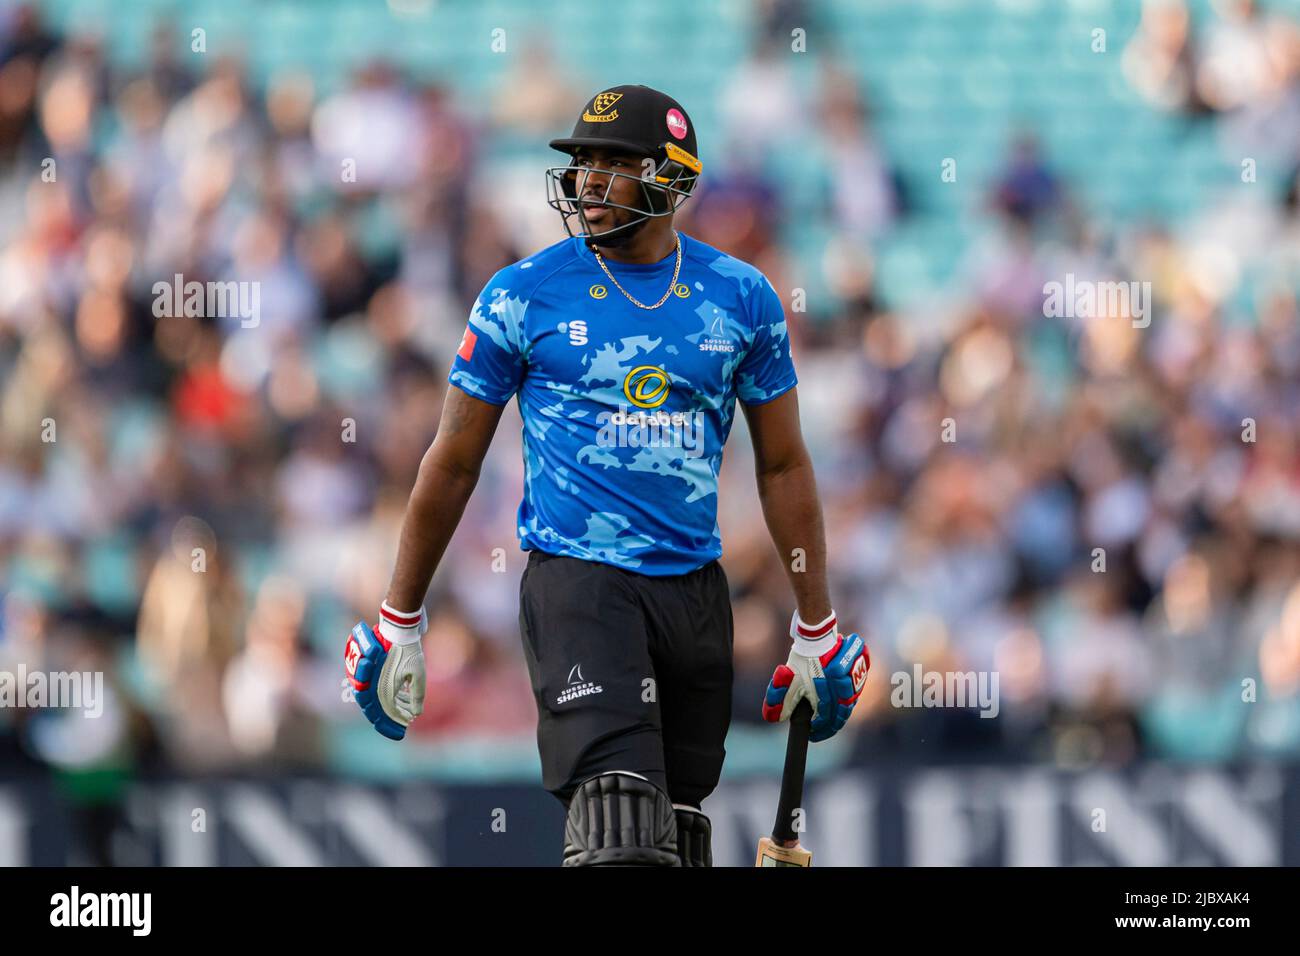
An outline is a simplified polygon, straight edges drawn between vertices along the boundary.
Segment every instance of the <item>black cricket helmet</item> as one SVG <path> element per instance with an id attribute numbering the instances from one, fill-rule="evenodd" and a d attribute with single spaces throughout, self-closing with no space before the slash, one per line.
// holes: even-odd
<path id="1" fill-rule="evenodd" d="M 650 219 L 671 215 L 691 193 L 703 169 L 698 157 L 694 127 L 681 105 L 668 95 L 642 85 L 622 85 L 597 93 L 586 105 L 570 137 L 552 140 L 549 146 L 576 158 L 570 164 L 546 169 L 548 204 L 560 212 L 569 235 L 587 239 L 591 245 L 615 246 L 625 243 Z M 601 175 L 608 177 L 603 196 L 587 200 L 612 208 L 625 209 L 637 215 L 631 221 L 602 233 L 594 233 L 585 216 L 577 188 L 579 177 L 586 168 L 576 162 L 577 153 L 584 148 L 599 148 L 634 154 L 647 160 L 637 174 L 601 170 Z M 609 194 L 617 176 L 633 180 L 640 186 L 642 201 L 637 207 L 609 201 Z"/>

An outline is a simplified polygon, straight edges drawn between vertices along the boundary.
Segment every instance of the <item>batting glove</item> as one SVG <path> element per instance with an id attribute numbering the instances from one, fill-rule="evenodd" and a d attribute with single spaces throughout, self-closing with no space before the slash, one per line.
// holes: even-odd
<path id="1" fill-rule="evenodd" d="M 357 702 L 366 717 L 382 735 L 394 740 L 403 740 L 408 724 L 422 712 L 426 686 L 425 661 L 420 638 L 427 630 L 427 620 L 422 607 L 419 612 L 399 613 L 385 602 L 381 607 L 381 619 L 373 630 L 363 620 L 354 627 L 345 646 L 345 667 Z"/>
<path id="2" fill-rule="evenodd" d="M 845 725 L 864 687 L 870 665 L 869 653 L 859 634 L 839 635 L 835 613 L 816 625 L 805 625 L 796 612 L 790 626 L 794 644 L 787 663 L 776 668 L 767 689 L 762 711 L 764 720 L 771 722 L 787 721 L 800 700 L 808 700 L 814 710 L 809 740 L 815 742 L 830 738 Z"/>

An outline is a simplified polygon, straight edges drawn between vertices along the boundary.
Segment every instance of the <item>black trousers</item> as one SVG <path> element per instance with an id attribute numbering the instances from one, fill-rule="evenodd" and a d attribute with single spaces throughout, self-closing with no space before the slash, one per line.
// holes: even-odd
<path id="1" fill-rule="evenodd" d="M 538 712 L 538 742 L 545 788 L 567 805 L 578 784 L 608 770 L 639 773 L 667 791 L 673 803 L 698 805 L 718 784 L 725 753 L 724 742 L 731 715 L 733 625 L 727 580 L 717 560 L 680 576 L 652 577 L 604 564 L 532 551 L 520 584 L 520 630 Z"/>

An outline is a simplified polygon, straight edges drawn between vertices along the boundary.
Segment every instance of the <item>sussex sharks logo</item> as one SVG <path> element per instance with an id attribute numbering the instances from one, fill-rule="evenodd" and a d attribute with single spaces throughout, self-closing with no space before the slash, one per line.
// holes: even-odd
<path id="1" fill-rule="evenodd" d="M 585 680 L 581 671 L 581 662 L 570 669 L 565 689 L 557 696 L 556 701 L 557 706 L 581 697 L 602 693 L 603 689 L 600 685 Z"/>

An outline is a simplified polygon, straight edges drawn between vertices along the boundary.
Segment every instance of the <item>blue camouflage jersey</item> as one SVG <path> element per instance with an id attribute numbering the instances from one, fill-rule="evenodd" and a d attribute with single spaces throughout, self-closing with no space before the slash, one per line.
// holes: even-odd
<path id="1" fill-rule="evenodd" d="M 681 233 L 682 263 L 677 282 L 664 305 L 652 311 L 636 307 L 611 282 L 581 239 L 567 239 L 495 273 L 474 305 L 448 381 L 479 400 L 504 405 L 516 394 L 523 422 L 525 485 L 516 525 L 522 548 L 600 562 L 655 576 L 685 574 L 720 556 L 722 548 L 717 518 L 717 480 L 738 397 L 747 404 L 770 402 L 797 384 L 781 302 L 767 278 L 754 267 Z M 627 292 L 649 306 L 668 290 L 676 252 L 654 265 L 604 262 Z"/>

